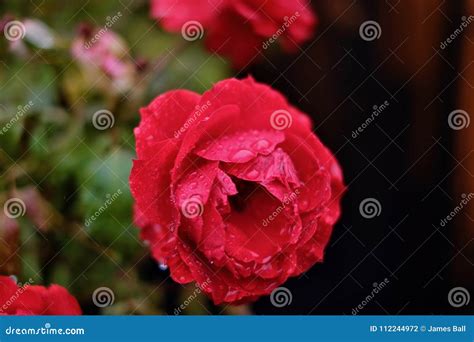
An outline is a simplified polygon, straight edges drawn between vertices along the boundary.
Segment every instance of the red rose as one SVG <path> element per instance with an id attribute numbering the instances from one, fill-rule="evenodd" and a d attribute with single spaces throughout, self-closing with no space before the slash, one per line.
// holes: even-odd
<path id="1" fill-rule="evenodd" d="M 344 188 L 341 169 L 334 157 L 312 132 L 309 117 L 287 103 L 283 96 L 271 88 L 249 78 L 244 80 L 229 79 L 220 82 L 202 96 L 186 90 L 172 91 L 158 97 L 147 107 L 141 110 L 141 124 L 135 129 L 137 156 L 130 176 L 130 186 L 136 202 L 135 221 L 141 229 L 141 237 L 149 243 L 154 256 L 158 261 L 168 265 L 173 279 L 180 283 L 196 282 L 217 303 L 236 303 L 254 300 L 259 296 L 268 294 L 290 277 L 299 275 L 323 259 L 323 253 L 334 225 L 340 214 L 339 200 Z"/>
<path id="2" fill-rule="evenodd" d="M 80 307 L 76 299 L 63 287 L 56 285 L 51 285 L 50 287 L 34 286 L 27 283 L 22 286 L 18 286 L 12 278 L 7 276 L 0 276 L 0 315 L 80 315 L 81 311 Z"/>
<path id="3" fill-rule="evenodd" d="M 182 32 L 183 36 L 188 36 L 188 40 L 195 40 L 203 34 L 202 30 L 206 30 L 206 45 L 211 51 L 230 58 L 235 67 L 242 68 L 259 55 L 258 51 L 268 48 L 277 38 L 287 51 L 293 51 L 311 37 L 317 20 L 307 0 L 180 0 L 152 0 L 152 16 L 160 20 L 165 29 L 172 32 Z"/>

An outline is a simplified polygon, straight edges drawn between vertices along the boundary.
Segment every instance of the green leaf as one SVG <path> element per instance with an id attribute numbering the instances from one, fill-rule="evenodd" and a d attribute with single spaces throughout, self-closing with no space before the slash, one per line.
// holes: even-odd
<path id="1" fill-rule="evenodd" d="M 130 152 L 122 149 L 116 149 L 102 159 L 95 159 L 84 171 L 79 178 L 81 185 L 79 200 L 79 206 L 83 215 L 85 228 L 92 238 L 102 245 L 109 246 L 124 256 L 131 256 L 140 245 L 137 236 L 137 231 L 132 222 L 132 199 L 128 182 L 133 156 Z"/>

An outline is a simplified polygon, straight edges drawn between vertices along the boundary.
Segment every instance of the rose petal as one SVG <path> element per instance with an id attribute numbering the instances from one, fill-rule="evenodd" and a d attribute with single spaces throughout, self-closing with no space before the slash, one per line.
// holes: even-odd
<path id="1" fill-rule="evenodd" d="M 226 243 L 226 251 L 229 255 L 238 259 L 244 262 L 254 261 L 260 263 L 264 263 L 283 249 L 287 244 L 293 240 L 299 235 L 301 228 L 301 224 L 298 216 L 294 214 L 294 208 L 292 204 L 283 204 L 265 191 L 263 188 L 259 188 L 246 200 L 246 206 L 243 212 L 232 211 L 229 216 L 224 219 L 227 224 Z"/>
<path id="2" fill-rule="evenodd" d="M 170 178 L 169 171 L 172 167 L 176 156 L 177 150 L 173 142 L 167 141 L 156 144 L 156 152 L 153 158 L 146 160 L 134 160 L 130 178 L 130 188 L 136 202 L 142 213 L 149 221 L 162 224 L 167 227 L 173 223 L 177 214 L 176 206 L 171 203 L 170 182 Z"/>
<path id="3" fill-rule="evenodd" d="M 138 159 L 141 159 L 149 157 L 153 157 L 156 153 L 156 142 L 181 136 L 180 130 L 193 112 L 200 99 L 201 95 L 185 90 L 176 90 L 164 94 L 158 97 L 146 107 L 140 110 L 141 116 L 140 125 L 134 131 L 136 139 Z"/>
<path id="4" fill-rule="evenodd" d="M 195 153 L 205 159 L 236 163 L 244 163 L 254 158 L 259 154 L 264 155 L 270 154 L 278 144 L 285 140 L 282 132 L 276 131 L 261 131 L 253 130 L 251 131 L 241 131 L 221 136 L 217 138 L 203 142 L 197 146 Z"/>

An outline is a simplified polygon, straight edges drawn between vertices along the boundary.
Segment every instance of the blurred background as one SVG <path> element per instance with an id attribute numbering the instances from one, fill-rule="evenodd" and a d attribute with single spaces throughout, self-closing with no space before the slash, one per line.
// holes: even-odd
<path id="1" fill-rule="evenodd" d="M 259 61 L 243 70 L 233 70 L 227 61 L 206 51 L 200 42 L 185 43 L 180 35 L 165 34 L 149 16 L 149 1 L 129 0 L 71 3 L 62 1 L 28 0 L 20 1 L 0 1 L 0 27 L 13 20 L 21 20 L 28 32 L 23 40 L 0 39 L 0 149 L 0 204 L 17 197 L 26 206 L 23 214 L 13 218 L 0 213 L 0 273 L 16 275 L 21 282 L 31 278 L 38 284 L 60 283 L 76 296 L 86 314 L 173 314 L 182 302 L 189 302 L 182 314 L 474 314 L 474 300 L 453 301 L 453 295 L 460 287 L 465 300 L 474 294 L 474 199 L 474 123 L 470 125 L 470 113 L 474 113 L 474 5 L 473 1 L 415 0 L 365 1 L 361 0 L 311 1 L 320 21 L 315 37 L 293 56 L 271 49 L 260 56 Z M 247 307 L 215 307 L 191 285 L 184 287 L 171 281 L 168 270 L 152 261 L 132 222 L 132 201 L 128 186 L 128 177 L 134 152 L 133 128 L 138 124 L 138 109 L 158 94 L 173 88 L 186 88 L 202 93 L 220 79 L 249 74 L 281 91 L 296 106 L 313 117 L 315 132 L 340 160 L 349 189 L 343 201 L 343 217 L 337 225 L 327 249 L 325 262 L 283 285 L 292 292 L 292 302 L 284 307 L 274 307 L 267 296 Z M 116 58 L 100 73 L 90 68 L 73 45 L 104 25 L 114 32 L 112 48 Z M 103 309 L 92 302 L 92 294 L 101 286 L 113 289 L 114 304 Z M 364 212 L 363 203 L 373 203 L 376 212 Z"/>

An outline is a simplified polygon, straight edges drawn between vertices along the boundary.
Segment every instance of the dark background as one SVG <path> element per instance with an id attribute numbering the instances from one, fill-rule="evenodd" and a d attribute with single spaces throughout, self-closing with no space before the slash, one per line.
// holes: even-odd
<path id="1" fill-rule="evenodd" d="M 448 292 L 454 287 L 461 286 L 473 293 L 474 274 L 473 207 L 464 210 L 449 224 L 441 228 L 440 221 L 460 203 L 462 192 L 467 194 L 473 191 L 472 166 L 469 156 L 474 138 L 468 127 L 462 131 L 451 130 L 447 120 L 449 113 L 460 108 L 468 111 L 474 83 L 472 72 L 474 28 L 469 28 L 443 51 L 439 46 L 461 23 L 461 17 L 473 14 L 473 8 L 467 8 L 468 1 L 374 1 L 312 1 L 320 17 L 319 33 L 300 55 L 268 59 L 249 70 L 259 80 L 272 84 L 290 97 L 291 102 L 313 117 L 317 134 L 335 153 L 344 170 L 348 191 L 343 201 L 343 215 L 333 234 L 324 263 L 314 266 L 310 271 L 286 284 L 293 294 L 293 303 L 285 308 L 273 308 L 268 298 L 260 299 L 253 308 L 257 314 L 348 314 L 371 293 L 374 283 L 379 283 L 388 277 L 389 283 L 359 314 L 474 314 L 474 302 L 461 308 L 454 308 L 448 304 Z M 376 198 L 383 206 L 380 216 L 367 220 L 359 214 L 359 203 L 366 198 Z M 367 20 L 375 20 L 380 24 L 382 32 L 378 40 L 366 42 L 359 35 L 359 25 Z M 372 107 L 388 101 L 390 105 L 355 140 L 350 135 L 372 113 Z"/>

